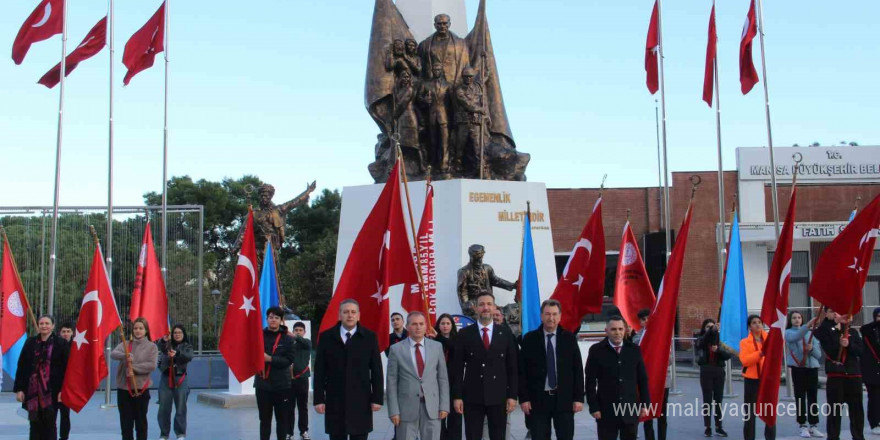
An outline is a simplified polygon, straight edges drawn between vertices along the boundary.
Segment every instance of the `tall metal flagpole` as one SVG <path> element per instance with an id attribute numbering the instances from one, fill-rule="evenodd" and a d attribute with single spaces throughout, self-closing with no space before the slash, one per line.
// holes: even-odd
<path id="1" fill-rule="evenodd" d="M 56 147 L 56 160 L 54 188 L 53 216 L 52 221 L 50 247 L 48 293 L 48 314 L 54 314 L 55 276 L 55 271 L 57 256 L 57 234 L 59 210 L 60 181 L 61 173 L 60 163 L 63 134 L 63 113 L 66 67 L 67 18 L 68 14 L 67 7 L 67 0 L 63 0 L 62 7 L 63 11 L 62 24 L 63 29 L 62 34 L 62 56 L 60 66 L 60 78 L 59 101 L 58 121 Z"/>
<path id="2" fill-rule="evenodd" d="M 115 24 L 114 13 L 114 0 L 109 0 L 108 13 L 108 35 L 109 57 L 109 82 L 108 127 L 108 204 L 106 244 L 106 262 L 108 278 L 112 281 L 113 207 L 113 150 L 114 140 L 113 108 L 114 54 L 114 28 Z M 105 401 L 102 407 L 106 408 L 111 406 L 111 379 L 108 373 L 105 383 Z M 111 371 L 110 354 L 112 349 L 111 338 L 107 338 L 105 349 L 105 359 L 107 363 L 108 371 Z"/>
<path id="3" fill-rule="evenodd" d="M 169 16 L 170 0 L 165 0 L 164 19 L 164 43 L 165 77 L 164 106 L 163 152 L 163 179 L 162 202 L 161 213 L 162 217 L 161 262 L 163 280 L 167 281 L 167 233 L 168 229 L 167 224 L 167 194 L 168 180 L 167 176 L 168 160 L 168 107 L 169 85 L 169 27 Z"/>
<path id="4" fill-rule="evenodd" d="M 662 188 L 662 167 L 661 152 L 660 129 L 660 125 L 658 101 L 655 98 L 655 114 L 656 132 L 657 154 L 658 188 Z M 658 199 L 660 222 L 660 228 L 664 228 L 663 211 L 663 199 L 662 192 L 658 192 Z"/>
<path id="5" fill-rule="evenodd" d="M 658 14 L 658 37 L 660 96 L 662 117 L 662 154 L 663 158 L 664 200 L 665 244 L 665 260 L 668 261 L 671 248 L 670 211 L 669 188 L 669 177 L 667 151 L 667 118 L 665 100 L 665 89 L 662 20 L 662 7 L 661 0 L 657 0 Z M 676 378 L 674 335 L 671 344 L 671 360 L 672 364 L 671 373 L 671 382 L 670 395 L 677 395 L 682 393 L 677 389 Z"/>
<path id="6" fill-rule="evenodd" d="M 761 52 L 761 57 L 765 103 L 766 121 L 769 152 L 770 158 L 772 194 L 772 203 L 775 232 L 777 239 L 780 233 L 778 200 L 777 195 L 776 168 L 775 163 L 773 145 L 770 112 L 770 106 L 768 86 L 766 64 L 764 38 L 764 24 L 762 0 L 757 0 L 758 14 L 758 30 Z M 793 395 L 793 392 L 789 389 L 789 395 Z M 792 388 L 790 385 L 786 388 Z"/>

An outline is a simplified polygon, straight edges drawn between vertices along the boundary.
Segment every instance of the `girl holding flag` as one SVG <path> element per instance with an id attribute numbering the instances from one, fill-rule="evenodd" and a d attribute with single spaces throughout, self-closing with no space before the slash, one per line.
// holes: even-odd
<path id="1" fill-rule="evenodd" d="M 185 439 L 187 424 L 187 400 L 189 393 L 189 389 L 187 377 L 187 365 L 193 358 L 193 347 L 188 341 L 184 326 L 177 323 L 172 329 L 171 335 L 166 335 L 156 342 L 159 358 L 158 368 L 162 374 L 159 386 L 159 405 L 158 422 L 160 430 L 160 440 L 168 440 L 171 429 L 171 414 L 172 404 L 175 408 L 174 431 L 178 439 Z"/>
<path id="2" fill-rule="evenodd" d="M 818 376 L 819 362 L 823 359 L 819 341 L 814 339 L 810 330 L 815 324 L 815 318 L 805 325 L 802 313 L 796 311 L 791 311 L 788 316 L 787 324 L 784 336 L 788 347 L 788 354 L 786 358 L 786 364 L 790 368 L 797 408 L 797 415 L 796 420 L 800 427 L 800 436 L 804 438 L 815 437 L 825 437 L 818 429 L 819 417 L 818 419 L 819 409 L 817 401 L 818 389 Z"/>
<path id="3" fill-rule="evenodd" d="M 137 431 L 137 440 L 146 440 L 148 427 L 147 420 L 147 415 L 150 398 L 150 375 L 157 366 L 158 350 L 155 344 L 150 340 L 149 324 L 145 318 L 141 317 L 135 320 L 132 329 L 132 341 L 124 341 L 117 345 L 111 353 L 111 358 L 120 362 L 116 377 L 118 407 L 123 440 L 134 440 L 134 431 Z"/>

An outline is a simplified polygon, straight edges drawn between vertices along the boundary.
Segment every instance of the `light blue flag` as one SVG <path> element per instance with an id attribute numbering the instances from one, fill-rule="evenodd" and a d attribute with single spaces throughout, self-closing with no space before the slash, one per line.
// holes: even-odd
<path id="1" fill-rule="evenodd" d="M 848 219 L 848 222 L 852 222 L 857 213 L 857 209 L 853 209 Z"/>
<path id="2" fill-rule="evenodd" d="M 274 261 L 274 257 L 271 245 L 268 241 L 263 260 L 259 286 L 261 310 L 264 328 L 268 325 L 266 317 L 267 310 L 271 307 L 279 305 L 279 301 L 280 293 L 278 287 L 277 275 Z"/>
<path id="3" fill-rule="evenodd" d="M 23 334 L 18 341 L 9 348 L 9 350 L 2 354 L 2 370 L 7 372 L 7 373 L 14 381 L 17 371 L 17 366 L 22 349 L 27 338 L 27 334 Z"/>
<path id="4" fill-rule="evenodd" d="M 536 329 L 542 325 L 540 315 L 540 295 L 530 222 L 529 215 L 527 215 L 524 224 L 522 260 L 520 279 L 521 310 L 522 316 L 522 335 Z"/>
<path id="5" fill-rule="evenodd" d="M 739 342 L 748 335 L 747 320 L 747 312 L 746 289 L 743 264 L 743 259 L 738 220 L 738 216 L 735 212 L 730 234 L 729 251 L 726 276 L 723 291 L 723 297 L 720 315 L 720 342 L 728 347 L 738 351 Z"/>

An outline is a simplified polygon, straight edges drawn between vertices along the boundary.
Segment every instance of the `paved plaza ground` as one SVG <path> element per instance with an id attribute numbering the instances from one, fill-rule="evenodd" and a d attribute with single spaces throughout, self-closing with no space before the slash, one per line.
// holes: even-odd
<path id="1" fill-rule="evenodd" d="M 194 390 L 189 399 L 188 440 L 211 440 L 228 439 L 255 440 L 259 439 L 257 408 L 231 409 L 221 409 L 197 403 L 197 395 L 201 390 Z M 107 440 L 119 438 L 119 423 L 116 409 L 100 409 L 104 394 L 98 392 L 81 414 L 71 414 L 73 428 L 70 440 Z M 15 413 L 19 406 L 11 393 L 0 393 L 0 440 L 13 440 L 28 439 L 28 422 Z M 703 426 L 702 417 L 698 414 L 673 416 L 669 418 L 668 439 L 678 440 L 702 438 Z M 670 396 L 670 404 L 681 403 L 683 409 L 700 402 L 699 380 L 695 377 L 679 377 L 680 396 Z M 393 435 L 385 407 L 374 415 L 374 432 L 369 436 L 369 440 L 390 440 Z M 584 411 L 576 416 L 575 439 L 596 439 L 596 426 L 592 418 Z M 799 438 L 794 416 L 787 415 L 780 418 L 777 431 L 777 440 L 791 440 Z M 325 440 L 323 417 L 310 410 L 311 436 L 315 440 Z M 523 440 L 526 434 L 522 412 L 518 409 L 512 415 L 512 439 Z M 742 419 L 726 417 L 724 426 L 732 439 L 742 439 Z M 156 419 L 158 405 L 152 404 L 149 410 L 149 440 L 157 439 L 159 434 Z M 742 403 L 742 382 L 734 381 L 733 388 L 738 397 L 729 399 L 726 403 Z M 758 421 L 758 439 L 762 439 L 763 425 Z M 842 440 L 852 438 L 846 429 L 841 436 Z M 866 429 L 866 437 L 880 440 L 880 436 L 872 436 Z M 821 418 L 820 429 L 825 432 L 825 419 Z M 819 392 L 820 402 L 825 402 L 823 389 Z M 152 391 L 152 401 L 156 402 L 156 392 Z M 844 418 L 843 425 L 848 428 L 848 419 Z M 784 388 L 781 393 L 784 398 L 785 392 Z"/>

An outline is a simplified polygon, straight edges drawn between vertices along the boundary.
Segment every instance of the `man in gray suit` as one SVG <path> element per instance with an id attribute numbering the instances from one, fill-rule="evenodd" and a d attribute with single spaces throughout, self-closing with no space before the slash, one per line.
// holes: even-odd
<path id="1" fill-rule="evenodd" d="M 441 420 L 448 416 L 450 391 L 444 354 L 441 343 L 425 338 L 427 325 L 425 315 L 420 312 L 411 312 L 407 317 L 408 338 L 391 347 L 387 367 L 387 393 L 389 417 L 396 428 L 398 440 L 440 440 Z"/>

